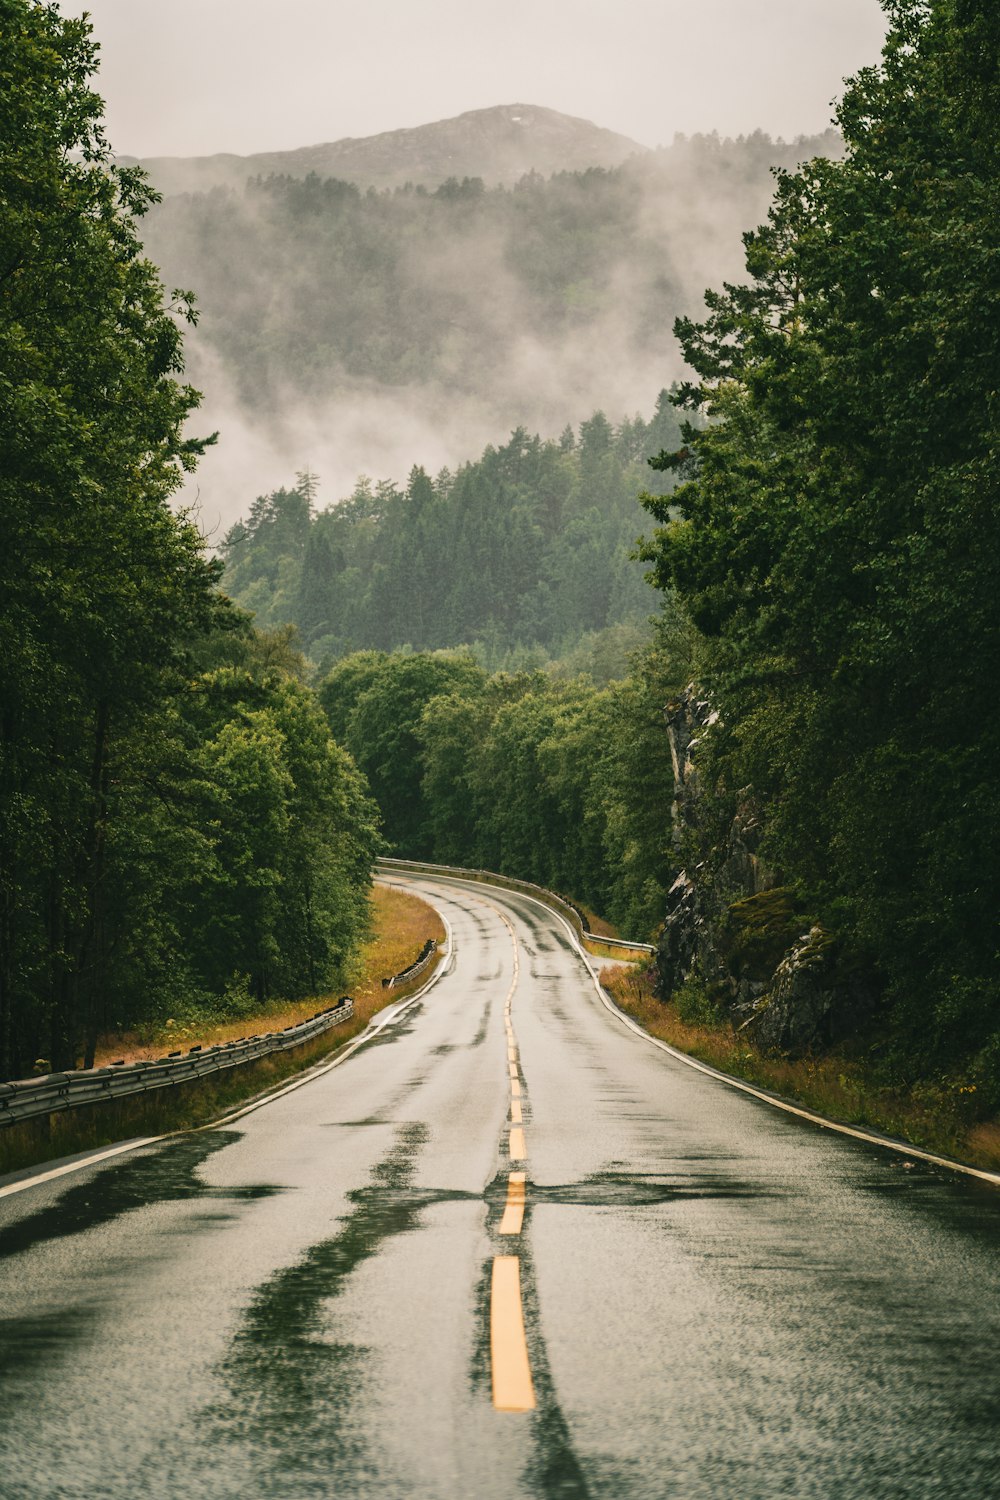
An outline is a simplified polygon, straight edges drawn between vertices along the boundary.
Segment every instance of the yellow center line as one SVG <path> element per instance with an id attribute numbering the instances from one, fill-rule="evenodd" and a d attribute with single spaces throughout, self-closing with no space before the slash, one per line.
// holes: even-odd
<path id="1" fill-rule="evenodd" d="M 509 1155 L 512 1160 L 523 1160 L 526 1156 L 526 1148 L 523 1128 L 516 1126 L 510 1129 L 509 1138 Z"/>
<path id="2" fill-rule="evenodd" d="M 516 1071 L 512 1067 L 511 1088 L 512 1099 L 519 1099 L 521 1095 L 521 1088 L 519 1080 L 516 1076 L 513 1076 Z"/>
<path id="3" fill-rule="evenodd" d="M 522 1172 L 511 1172 L 508 1182 L 508 1192 L 504 1212 L 498 1231 L 500 1235 L 519 1235 L 521 1231 L 525 1207 L 526 1184 L 526 1174 Z"/>
<path id="4" fill-rule="evenodd" d="M 522 1124 L 522 1107 L 519 1099 L 512 1099 L 511 1108 L 511 1120 L 513 1124 Z"/>
<path id="5" fill-rule="evenodd" d="M 512 1062 L 509 1065 L 509 1075 L 512 1082 L 518 1081 L 518 1072 L 516 1063 Z"/>
<path id="6" fill-rule="evenodd" d="M 508 1047 L 508 1060 L 511 1064 L 517 1062 L 518 1054 L 515 1046 Z"/>
<path id="7" fill-rule="evenodd" d="M 519 1259 L 515 1256 L 498 1256 L 493 1260 L 491 1295 L 491 1356 L 493 1404 L 497 1410 L 516 1413 L 533 1410 L 536 1404 L 527 1349 L 520 1289 Z"/>

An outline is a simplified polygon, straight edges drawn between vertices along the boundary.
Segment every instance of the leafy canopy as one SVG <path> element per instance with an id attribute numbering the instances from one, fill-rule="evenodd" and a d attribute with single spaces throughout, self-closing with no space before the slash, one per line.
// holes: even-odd
<path id="1" fill-rule="evenodd" d="M 884 59 L 851 81 L 836 115 L 847 146 L 844 161 L 817 159 L 779 175 L 767 224 L 745 237 L 748 282 L 708 294 L 706 320 L 679 319 L 676 333 L 699 379 L 682 397 L 712 419 L 706 430 L 688 429 L 681 452 L 659 458 L 685 481 L 670 501 L 646 499 L 661 527 L 645 546 L 659 586 L 675 589 L 709 643 L 706 674 L 723 716 L 714 744 L 719 769 L 734 788 L 750 783 L 768 806 L 771 855 L 881 972 L 897 1008 L 902 1048 L 926 1059 L 997 1047 L 999 868 L 993 853 L 1000 830 L 1000 718 L 995 690 L 1000 664 L 997 384 L 1000 356 L 1000 35 L 994 7 L 983 0 L 890 0 Z"/>

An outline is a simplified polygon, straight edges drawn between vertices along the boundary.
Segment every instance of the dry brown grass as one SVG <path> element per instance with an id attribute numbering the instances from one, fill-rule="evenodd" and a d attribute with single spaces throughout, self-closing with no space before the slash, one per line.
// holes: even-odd
<path id="1" fill-rule="evenodd" d="M 443 942 L 444 930 L 439 914 L 420 899 L 399 889 L 377 884 L 372 894 L 373 935 L 359 957 L 357 982 L 351 986 L 356 1018 L 364 1025 L 381 1006 L 410 992 L 410 986 L 383 991 L 380 980 L 400 972 L 416 959 L 425 941 L 432 937 Z M 180 1028 L 169 1024 L 143 1040 L 134 1032 L 101 1037 L 96 1051 L 95 1066 L 102 1066 L 122 1057 L 127 1062 L 156 1059 L 176 1047 L 211 1046 L 268 1031 L 278 1031 L 307 1019 L 340 997 L 332 992 L 294 1002 L 276 1001 L 250 1019 Z M 421 982 L 428 977 L 427 972 L 420 976 Z"/>
<path id="2" fill-rule="evenodd" d="M 603 936 L 605 937 L 620 938 L 621 934 L 615 926 L 601 917 L 588 907 L 576 901 L 579 910 L 585 914 L 591 932 L 597 937 Z"/>
<path id="3" fill-rule="evenodd" d="M 962 1116 L 961 1090 L 936 1085 L 905 1091 L 889 1088 L 875 1078 L 865 1060 L 837 1052 L 798 1059 L 766 1056 L 728 1028 L 686 1023 L 673 1005 L 655 999 L 651 971 L 642 967 L 608 967 L 601 971 L 601 982 L 618 1005 L 654 1036 L 676 1048 L 727 1073 L 771 1091 L 833 1119 L 870 1128 L 968 1164 L 991 1170 L 1000 1169 L 1000 1120 L 970 1125 Z"/>
<path id="4" fill-rule="evenodd" d="M 595 957 L 604 959 L 611 962 L 628 964 L 649 962 L 649 955 L 644 953 L 640 949 L 612 947 L 589 935 L 584 936 L 584 945 L 588 953 Z"/>
<path id="5" fill-rule="evenodd" d="M 205 1124 L 336 1052 L 364 1029 L 376 1011 L 417 991 L 433 973 L 433 964 L 406 985 L 384 990 L 380 981 L 413 964 L 428 937 L 443 941 L 446 932 L 436 911 L 411 893 L 378 885 L 373 894 L 373 936 L 359 956 L 357 983 L 351 987 L 355 1006 L 352 1020 L 288 1051 L 183 1084 L 103 1104 L 55 1113 L 6 1128 L 0 1135 L 0 1173 L 139 1136 L 157 1135 Z M 231 1025 L 209 1026 L 183 1041 L 188 1045 L 209 1045 L 245 1035 L 279 1029 L 314 1014 L 337 996 L 323 995 L 291 1005 L 277 1005 L 252 1020 Z M 131 1060 L 160 1056 L 177 1039 L 174 1031 L 165 1031 L 144 1046 L 133 1037 L 104 1037 L 97 1063 L 123 1056 Z"/>

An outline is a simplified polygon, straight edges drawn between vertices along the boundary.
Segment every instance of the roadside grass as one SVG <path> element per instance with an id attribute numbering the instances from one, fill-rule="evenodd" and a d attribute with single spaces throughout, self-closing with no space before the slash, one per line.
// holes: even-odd
<path id="1" fill-rule="evenodd" d="M 424 942 L 431 936 L 442 942 L 445 934 L 439 915 L 422 900 L 395 887 L 377 884 L 372 894 L 372 936 L 357 958 L 357 980 L 350 988 L 356 1017 L 364 1026 L 382 1005 L 407 993 L 403 987 L 383 992 L 380 980 L 403 971 L 416 958 Z M 95 1056 L 95 1066 L 104 1066 L 118 1058 L 128 1062 L 156 1059 L 175 1048 L 207 1047 L 268 1031 L 278 1031 L 307 1019 L 340 997 L 335 991 L 293 1002 L 277 999 L 250 1016 L 234 1020 L 193 1022 L 180 1025 L 168 1020 L 146 1034 L 136 1031 L 100 1037 Z M 336 1036 L 344 1038 L 349 1028 L 337 1028 Z M 419 979 L 426 979 L 428 970 Z"/>
<path id="2" fill-rule="evenodd" d="M 585 915 L 591 932 L 595 938 L 603 937 L 620 938 L 621 934 L 613 924 L 601 917 L 590 908 L 579 902 L 575 902 L 579 910 Z"/>
<path id="3" fill-rule="evenodd" d="M 967 1090 L 953 1082 L 926 1083 L 908 1090 L 887 1087 L 867 1061 L 843 1048 L 821 1055 L 797 1059 L 767 1056 L 724 1025 L 695 1024 L 682 1019 L 674 1002 L 660 1002 L 653 993 L 653 976 L 647 966 L 609 966 L 601 971 L 601 982 L 616 1004 L 652 1035 L 699 1060 L 842 1123 L 865 1126 L 958 1161 L 989 1170 L 1000 1170 L 1000 1121 L 969 1122 Z"/>
<path id="4" fill-rule="evenodd" d="M 637 963 L 649 963 L 649 956 L 638 949 L 626 947 L 614 947 L 601 943 L 599 939 L 585 934 L 584 945 L 591 956 L 604 959 L 610 962 L 630 964 Z"/>
<path id="5" fill-rule="evenodd" d="M 433 974 L 434 964 L 406 984 L 383 990 L 382 977 L 391 977 L 413 963 L 428 937 L 443 942 L 445 931 L 438 912 L 412 894 L 378 884 L 373 893 L 373 935 L 359 956 L 358 982 L 351 987 L 355 1013 L 350 1021 L 294 1048 L 207 1077 L 115 1101 L 56 1112 L 0 1130 L 0 1174 L 129 1139 L 170 1133 L 203 1125 L 283 1083 L 309 1066 L 331 1057 L 365 1028 L 373 1016 L 388 1003 L 396 1003 L 419 990 Z M 323 995 L 289 1005 L 276 1005 L 247 1021 L 207 1026 L 184 1043 L 207 1046 L 241 1036 L 282 1028 L 315 1014 L 337 996 Z M 157 1038 L 142 1042 L 133 1035 L 103 1038 L 98 1063 L 120 1057 L 136 1060 L 161 1056 L 178 1034 L 165 1028 Z"/>

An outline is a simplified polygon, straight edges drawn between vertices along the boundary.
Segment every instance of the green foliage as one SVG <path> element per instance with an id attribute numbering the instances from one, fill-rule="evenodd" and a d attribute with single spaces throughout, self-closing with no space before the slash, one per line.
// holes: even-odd
<path id="1" fill-rule="evenodd" d="M 780 178 L 767 225 L 745 238 L 750 283 L 708 295 L 708 320 L 677 324 L 682 347 L 701 379 L 688 398 L 714 419 L 670 460 L 687 482 L 670 498 L 681 518 L 655 497 L 647 505 L 663 526 L 646 549 L 662 585 L 674 588 L 710 643 L 705 675 L 722 717 L 713 737 L 712 773 L 734 787 L 751 784 L 765 809 L 769 854 L 821 918 L 878 968 L 894 1008 L 896 1053 L 915 1068 L 955 1062 L 995 1045 L 1000 999 L 997 972 L 1000 903 L 997 682 L 1000 647 L 996 369 L 1000 368 L 1000 73 L 995 15 L 977 0 L 892 0 L 884 61 L 851 81 L 837 115 L 848 150 L 841 163 L 818 159 Z"/>
<path id="2" fill-rule="evenodd" d="M 727 1018 L 725 1006 L 714 999 L 709 990 L 700 980 L 690 979 L 676 991 L 672 998 L 682 1021 L 689 1025 L 714 1028 L 724 1023 Z"/>
<path id="3" fill-rule="evenodd" d="M 785 144 L 758 133 L 736 140 L 694 136 L 616 168 L 526 176 L 512 188 L 484 188 L 478 179 L 376 193 L 336 179 L 274 177 L 252 180 L 240 191 L 222 189 L 169 196 L 150 217 L 147 240 L 159 263 L 184 284 L 195 284 L 206 311 L 199 335 L 231 382 L 244 409 L 260 417 L 342 393 L 415 387 L 464 404 L 471 397 L 491 412 L 542 412 L 610 354 L 618 368 L 651 368 L 662 359 L 663 329 L 705 287 L 706 265 L 719 264 L 721 247 L 764 212 L 772 164 L 791 164 L 835 141 Z"/>
<path id="4" fill-rule="evenodd" d="M 664 391 L 649 422 L 637 417 L 615 429 L 600 412 L 583 424 L 569 446 L 515 430 L 506 446 L 487 449 L 479 460 L 433 479 L 415 467 L 405 490 L 361 479 L 351 497 L 315 516 L 299 488 L 260 497 L 225 537 L 225 588 L 265 626 L 294 622 L 312 659 L 322 664 L 361 648 L 434 650 L 469 645 L 493 667 L 531 650 L 541 659 L 579 648 L 580 639 L 640 628 L 650 612 L 649 592 L 633 550 L 643 514 L 636 495 L 649 474 L 645 459 L 678 440 L 678 422 Z"/>
<path id="5" fill-rule="evenodd" d="M 389 840 L 398 851 L 417 857 L 428 853 L 428 835 L 425 825 L 426 812 L 420 792 L 421 769 L 416 729 L 425 704 L 437 695 L 477 684 L 485 676 L 469 658 L 420 655 L 387 655 L 367 651 L 341 661 L 320 687 L 319 698 L 330 720 L 366 776 L 380 808 Z"/>
<path id="6" fill-rule="evenodd" d="M 779 886 L 736 901 L 729 906 L 720 946 L 734 975 L 761 981 L 770 981 L 778 964 L 798 936 L 810 928 L 809 920 L 801 912 L 794 892 L 788 887 Z"/>
<path id="7" fill-rule="evenodd" d="M 652 645 L 636 656 L 629 678 L 602 689 L 585 679 L 562 679 L 536 671 L 488 674 L 467 656 L 361 653 L 339 662 L 318 691 L 332 726 L 365 768 L 379 801 L 390 845 L 401 855 L 487 868 L 552 887 L 592 906 L 633 935 L 646 936 L 661 918 L 665 892 L 673 877 L 669 809 L 673 777 L 661 706 L 686 661 L 673 656 L 665 643 L 674 635 L 668 611 Z"/>
<path id="8" fill-rule="evenodd" d="M 167 503 L 206 442 L 185 437 L 184 423 L 199 397 L 182 381 L 182 321 L 194 318 L 189 296 L 177 292 L 168 305 L 155 269 L 142 255 L 135 224 L 153 197 L 140 173 L 115 166 L 101 129 L 99 100 L 89 87 L 96 51 L 87 21 L 63 18 L 55 6 L 0 0 L 0 416 L 0 624 L 5 644 L 0 671 L 0 1074 L 27 1073 L 38 1056 L 72 1067 L 106 1023 L 129 1023 L 157 1005 L 197 1006 L 238 971 L 250 971 L 259 994 L 280 983 L 294 990 L 338 972 L 366 920 L 365 896 L 376 835 L 360 781 L 306 690 L 284 673 L 295 660 L 288 636 L 258 637 L 215 590 L 220 568 L 206 558 L 197 529 Z"/>

